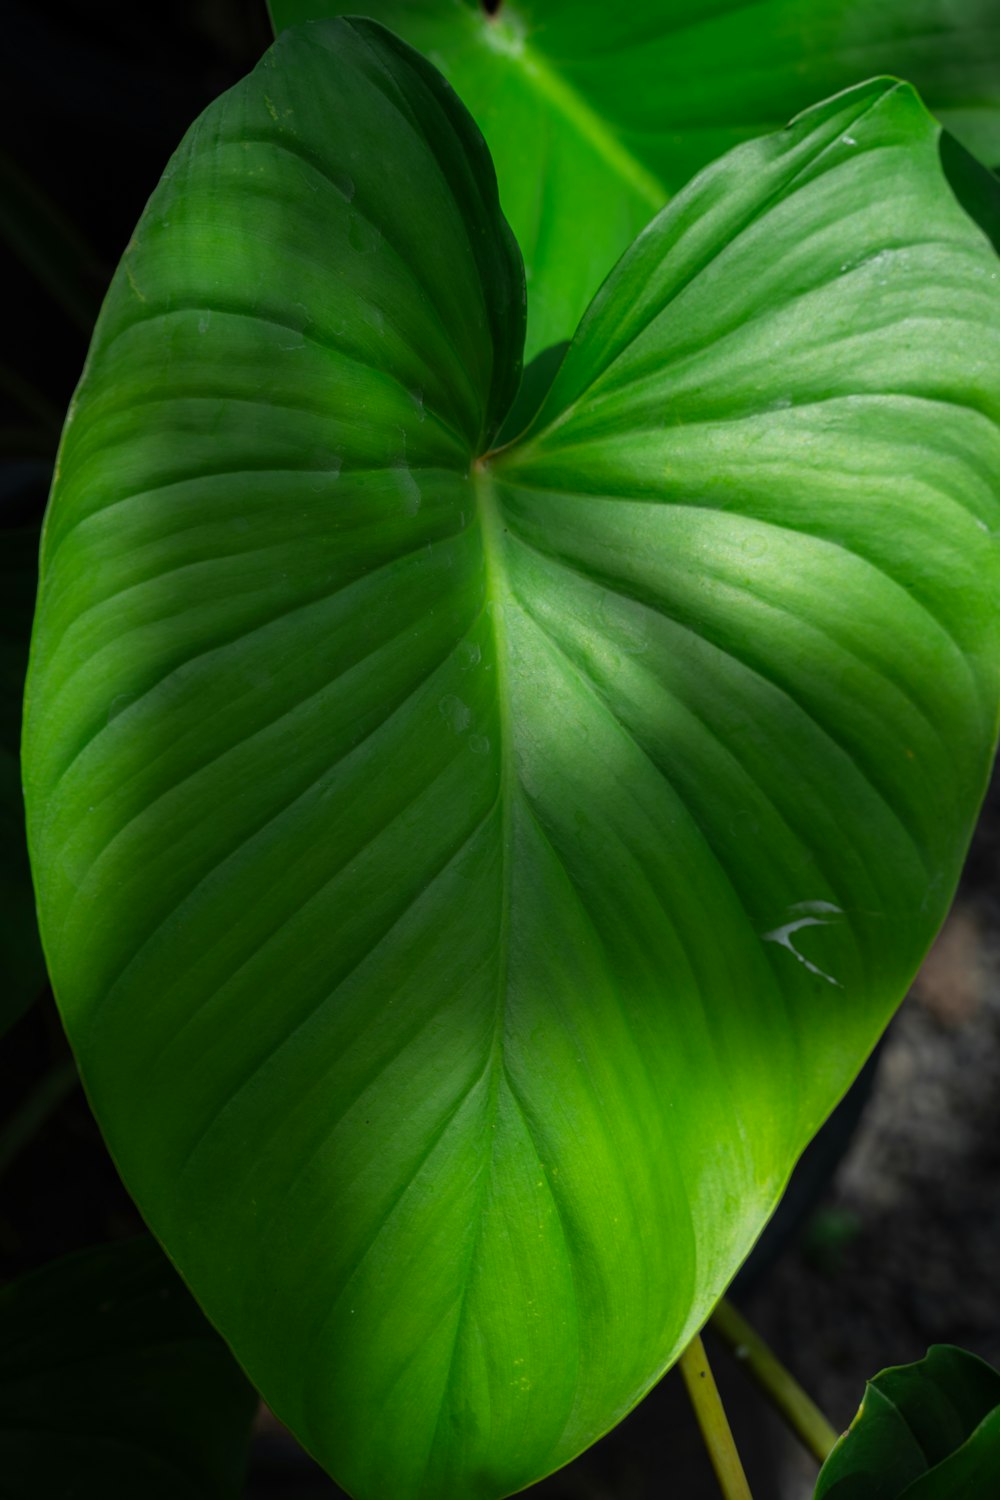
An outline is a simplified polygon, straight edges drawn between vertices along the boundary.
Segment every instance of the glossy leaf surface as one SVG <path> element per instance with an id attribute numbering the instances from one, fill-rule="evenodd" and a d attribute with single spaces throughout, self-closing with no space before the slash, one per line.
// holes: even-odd
<path id="1" fill-rule="evenodd" d="M 909 90 L 878 83 L 842 97 L 707 172 L 639 241 L 598 298 L 524 443 L 489 449 L 516 387 L 523 320 L 520 268 L 475 127 L 426 63 L 369 22 L 287 32 L 251 78 L 207 111 L 170 165 L 116 277 L 64 439 L 45 541 L 25 740 L 31 837 L 48 959 L 92 1102 L 142 1210 L 270 1403 L 353 1494 L 491 1500 L 569 1460 L 640 1398 L 703 1320 L 758 1234 L 803 1146 L 847 1086 L 910 979 L 949 901 L 988 769 L 996 724 L 999 316 L 994 252 L 955 200 L 941 166 L 937 128 Z"/>
<path id="2" fill-rule="evenodd" d="M 36 1496 L 51 1500 L 103 1500 L 112 1496 L 140 1496 L 148 1500 L 234 1500 L 241 1494 L 257 1397 L 221 1340 L 206 1321 L 155 1243 L 146 1237 L 59 1260 L 0 1289 L 0 1496 L 7 1500 Z"/>
<path id="3" fill-rule="evenodd" d="M 638 231 L 693 174 L 738 143 L 780 126 L 816 101 L 877 74 L 893 74 L 912 81 L 949 129 L 989 166 L 1000 166 L 1000 13 L 995 0 L 712 0 L 645 0 L 617 6 L 594 0 L 503 0 L 494 17 L 476 0 L 369 0 L 363 10 L 420 49 L 441 69 L 474 115 L 495 158 L 502 205 L 525 257 L 531 299 L 526 359 L 570 336 L 592 295 Z M 359 10 L 353 0 L 268 0 L 275 27 Z"/>
<path id="4" fill-rule="evenodd" d="M 1000 1473 L 1000 1373 L 974 1355 L 953 1346 L 932 1346 L 925 1358 L 913 1364 L 886 1369 L 871 1380 L 857 1416 L 824 1465 L 816 1487 L 815 1500 L 983 1500 L 995 1491 Z"/>

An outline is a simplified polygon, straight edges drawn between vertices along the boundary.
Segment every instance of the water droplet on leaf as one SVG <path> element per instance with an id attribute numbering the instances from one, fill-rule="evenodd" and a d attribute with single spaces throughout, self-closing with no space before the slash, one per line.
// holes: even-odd
<path id="1" fill-rule="evenodd" d="M 439 711 L 451 730 L 458 735 L 466 731 L 471 721 L 471 712 L 468 706 L 463 701 L 453 694 L 448 694 L 439 701 Z"/>

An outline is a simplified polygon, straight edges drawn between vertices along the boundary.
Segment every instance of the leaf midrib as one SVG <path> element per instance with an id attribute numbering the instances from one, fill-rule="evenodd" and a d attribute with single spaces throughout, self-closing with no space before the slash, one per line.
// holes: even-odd
<path id="1" fill-rule="evenodd" d="M 474 495 L 483 548 L 484 609 L 489 616 L 494 649 L 495 682 L 500 741 L 500 771 L 497 797 L 501 819 L 501 901 L 497 933 L 497 969 L 493 1035 L 481 1077 L 488 1076 L 488 1097 L 485 1109 L 485 1139 L 490 1142 L 488 1160 L 484 1161 L 478 1192 L 475 1223 L 465 1267 L 452 1344 L 435 1427 L 427 1453 L 420 1495 L 426 1495 L 438 1439 L 452 1383 L 468 1302 L 468 1292 L 480 1239 L 496 1147 L 496 1128 L 501 1083 L 505 1076 L 503 1049 L 509 958 L 509 942 L 513 861 L 512 852 L 514 799 L 519 787 L 513 758 L 509 658 L 503 618 L 512 598 L 504 557 L 504 526 L 493 478 L 482 458 L 471 465 L 470 480 Z"/>
<path id="2" fill-rule="evenodd" d="M 491 1105 L 495 1109 L 498 1081 L 502 1068 L 502 1042 L 507 980 L 512 880 L 512 848 L 514 799 L 517 791 L 517 774 L 513 759 L 509 653 L 503 617 L 511 602 L 511 592 L 504 556 L 504 525 L 493 477 L 482 460 L 477 460 L 472 466 L 471 477 L 482 539 L 485 605 L 493 640 L 500 743 L 500 780 L 498 796 L 501 810 L 502 892 L 498 935 L 499 951 L 495 1021 L 491 1055 L 493 1073 Z"/>

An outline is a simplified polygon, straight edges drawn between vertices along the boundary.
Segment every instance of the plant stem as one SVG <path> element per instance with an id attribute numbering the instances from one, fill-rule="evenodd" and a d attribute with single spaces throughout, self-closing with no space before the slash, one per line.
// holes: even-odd
<path id="1" fill-rule="evenodd" d="M 10 1165 L 76 1085 L 78 1076 L 74 1061 L 67 1060 L 51 1068 L 42 1078 L 0 1132 L 0 1177 Z"/>
<path id="2" fill-rule="evenodd" d="M 753 1500 L 723 1406 L 700 1337 L 696 1335 L 681 1355 L 679 1365 L 711 1462 L 725 1500 Z"/>
<path id="3" fill-rule="evenodd" d="M 820 1410 L 776 1357 L 760 1336 L 729 1301 L 722 1299 L 712 1315 L 710 1325 L 745 1367 L 813 1456 L 822 1464 L 838 1439 L 838 1434 Z"/>

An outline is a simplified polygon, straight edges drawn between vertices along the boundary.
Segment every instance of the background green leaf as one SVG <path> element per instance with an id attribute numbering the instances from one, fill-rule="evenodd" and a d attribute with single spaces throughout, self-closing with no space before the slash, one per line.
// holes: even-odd
<path id="1" fill-rule="evenodd" d="M 53 982 L 95 1111 L 141 1209 L 273 1407 L 356 1496 L 493 1500 L 561 1465 L 634 1405 L 699 1326 L 761 1229 L 800 1150 L 845 1089 L 899 999 L 949 900 L 987 773 L 997 718 L 998 314 L 993 250 L 948 187 L 935 126 L 910 90 L 877 83 L 835 100 L 709 171 L 641 237 L 596 300 L 525 443 L 484 456 L 514 395 L 523 318 L 520 267 L 475 127 L 427 64 L 376 26 L 335 22 L 285 34 L 250 79 L 207 111 L 170 165 L 117 274 L 65 434 L 46 536 L 25 735 L 31 843 Z"/>
<path id="2" fill-rule="evenodd" d="M 815 1500 L 947 1500 L 982 1500 L 994 1490 L 1000 1470 L 1000 1374 L 979 1358 L 957 1347 L 933 1346 L 923 1360 L 884 1370 L 869 1382 L 857 1417 L 824 1464 L 816 1487 Z"/>
<path id="3" fill-rule="evenodd" d="M 235 1500 L 241 1491 L 257 1397 L 219 1337 L 209 1326 L 154 1242 L 144 1238 L 65 1257 L 0 1289 L 0 1495 L 18 1500 L 30 1495 L 55 1500 L 134 1496 L 149 1500 Z"/>
<path id="4" fill-rule="evenodd" d="M 875 75 L 890 73 L 913 81 L 948 128 L 990 166 L 1000 166 L 1000 15 L 993 0 L 742 0 L 693 4 L 678 0 L 654 0 L 615 6 L 600 0 L 504 0 L 493 17 L 475 0 L 370 0 L 364 10 L 417 47 L 441 69 L 476 118 L 495 158 L 502 205 L 524 253 L 531 299 L 526 359 L 572 334 L 592 294 L 640 229 L 695 172 L 738 143 L 773 129 L 818 100 Z M 276 30 L 309 18 L 356 12 L 358 5 L 334 0 L 268 0 Z"/>

